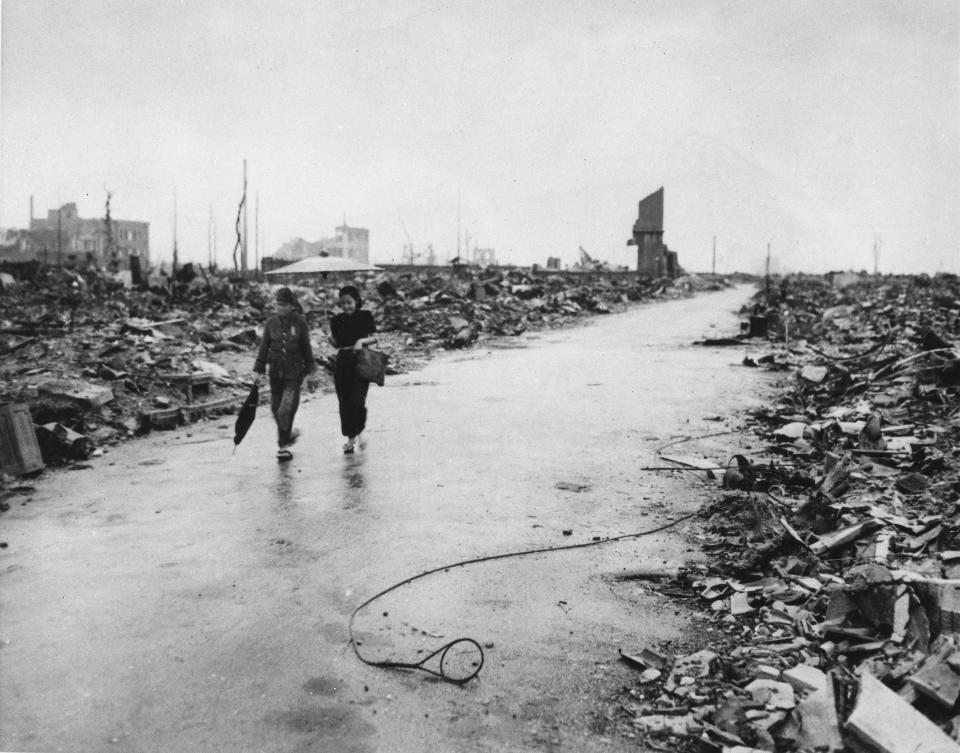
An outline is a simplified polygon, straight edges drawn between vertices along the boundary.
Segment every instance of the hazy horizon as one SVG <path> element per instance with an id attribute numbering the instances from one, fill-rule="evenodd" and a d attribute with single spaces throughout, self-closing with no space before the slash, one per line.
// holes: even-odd
<path id="1" fill-rule="evenodd" d="M 432 244 L 441 262 L 474 244 L 495 249 L 500 262 L 543 265 L 551 255 L 573 264 L 581 245 L 596 259 L 633 267 L 635 248 L 626 246 L 641 198 L 665 187 L 665 241 L 689 271 L 709 271 L 715 235 L 718 271 L 761 271 L 769 242 L 776 268 L 797 271 L 874 270 L 874 239 L 881 237 L 879 272 L 960 272 L 958 201 L 960 194 L 960 75 L 957 63 L 959 5 L 941 0 L 908 7 L 896 2 L 601 2 L 588 8 L 576 3 L 376 3 L 207 1 L 3 0 L 0 14 L 0 227 L 27 227 L 31 195 L 36 216 L 73 201 L 82 217 L 102 217 L 108 189 L 114 218 L 149 221 L 153 259 L 172 258 L 175 195 L 178 245 L 182 261 L 207 261 L 210 213 L 215 218 L 219 264 L 230 267 L 244 158 L 248 165 L 249 260 L 253 261 L 258 196 L 261 257 L 295 236 L 311 241 L 330 236 L 341 222 L 370 229 L 371 261 L 399 261 L 408 234 L 419 251 Z"/>

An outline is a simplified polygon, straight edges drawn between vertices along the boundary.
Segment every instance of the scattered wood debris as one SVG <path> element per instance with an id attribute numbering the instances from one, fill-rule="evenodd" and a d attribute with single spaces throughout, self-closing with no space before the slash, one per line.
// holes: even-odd
<path id="1" fill-rule="evenodd" d="M 743 453 L 702 509 L 700 541 L 710 564 L 687 567 L 663 585 L 663 594 L 692 593 L 700 597 L 698 611 L 710 626 L 711 672 L 687 671 L 697 653 L 671 655 L 660 680 L 638 682 L 628 695 L 641 703 L 620 704 L 652 747 L 697 751 L 960 751 L 960 363 L 954 343 L 960 336 L 960 280 L 952 274 L 933 277 L 862 277 L 846 287 L 833 286 L 829 278 L 791 276 L 760 293 L 750 316 L 767 318 L 763 337 L 742 335 L 735 341 L 772 351 L 749 364 L 784 372 L 776 404 L 751 414 L 753 429 L 766 445 L 754 455 Z M 684 725 L 644 722 L 657 708 L 682 703 L 690 716 Z"/>
<path id="2" fill-rule="evenodd" d="M 33 263 L 0 265 L 12 284 L 0 285 L 0 404 L 26 404 L 36 425 L 59 425 L 42 447 L 47 466 L 73 462 L 83 454 L 155 429 L 171 429 L 205 416 L 237 410 L 249 390 L 248 377 L 272 294 L 268 284 L 193 268 L 162 285 L 139 289 L 127 286 L 95 267 L 76 270 Z M 583 317 L 622 310 L 632 302 L 688 295 L 725 284 L 689 277 L 672 280 L 642 280 L 599 272 L 594 274 L 538 273 L 530 270 L 453 268 L 443 272 L 363 273 L 357 281 L 381 331 L 381 345 L 391 356 L 391 373 L 400 373 L 438 348 L 460 348 L 525 331 L 560 326 Z M 312 329 L 317 360 L 331 372 L 334 360 L 323 333 L 336 306 L 340 279 L 292 287 Z M 260 399 L 269 400 L 269 389 L 263 389 Z"/>

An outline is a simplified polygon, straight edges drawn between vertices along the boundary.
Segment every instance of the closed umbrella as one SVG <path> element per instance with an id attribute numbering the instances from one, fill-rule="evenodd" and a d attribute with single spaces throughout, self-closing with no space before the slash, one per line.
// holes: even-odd
<path id="1" fill-rule="evenodd" d="M 238 444 L 242 441 L 250 427 L 254 421 L 259 400 L 259 386 L 255 383 L 240 409 L 235 423 L 234 448 L 234 453 Z"/>

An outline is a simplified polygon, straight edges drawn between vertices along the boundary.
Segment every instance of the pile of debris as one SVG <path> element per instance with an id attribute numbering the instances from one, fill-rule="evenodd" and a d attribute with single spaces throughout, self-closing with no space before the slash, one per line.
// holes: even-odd
<path id="1" fill-rule="evenodd" d="M 695 599 L 715 638 L 709 648 L 670 658 L 649 650 L 628 652 L 628 659 L 643 671 L 619 717 L 650 742 L 700 751 L 787 750 L 960 751 L 960 382 L 960 358 L 953 343 L 960 334 L 960 283 L 955 275 L 857 278 L 840 287 L 827 279 L 792 278 L 762 292 L 751 313 L 766 319 L 766 338 L 750 342 L 770 349 L 764 357 L 743 362 L 787 373 L 777 406 L 753 413 L 753 428 L 766 445 L 756 457 L 732 457 L 717 493 L 702 510 L 703 530 L 699 537 L 710 564 L 684 569 L 663 591 Z"/>
<path id="2" fill-rule="evenodd" d="M 489 337 L 518 335 L 530 329 L 561 326 L 581 316 L 622 310 L 632 302 L 675 296 L 715 288 L 720 284 L 693 277 L 671 280 L 648 280 L 626 275 L 540 274 L 518 269 L 462 274 L 425 276 L 406 274 L 376 284 L 376 309 L 384 329 L 407 333 L 410 344 L 451 348 L 463 347 Z"/>
<path id="3" fill-rule="evenodd" d="M 262 327 L 273 300 L 272 285 L 250 279 L 237 279 L 186 264 L 164 285 L 135 289 L 93 267 L 75 269 L 30 263 L 2 267 L 0 284 L 0 404 L 28 404 L 46 464 L 80 461 L 102 448 L 154 429 L 169 429 L 208 415 L 233 411 L 245 397 Z M 361 283 L 366 306 L 373 311 L 381 333 L 381 347 L 391 355 L 391 373 L 402 372 L 437 348 L 465 347 L 492 337 L 518 335 L 530 329 L 560 326 L 584 316 L 609 312 L 637 301 L 684 295 L 718 285 L 693 278 L 677 281 L 638 281 L 635 277 L 592 275 L 541 276 L 519 270 L 502 271 L 453 269 L 442 274 L 367 275 Z M 336 289 L 347 280 L 332 280 L 292 287 L 311 328 L 317 360 L 332 371 L 333 352 L 326 342 L 327 321 L 337 308 Z M 323 389 L 333 389 L 330 378 Z"/>

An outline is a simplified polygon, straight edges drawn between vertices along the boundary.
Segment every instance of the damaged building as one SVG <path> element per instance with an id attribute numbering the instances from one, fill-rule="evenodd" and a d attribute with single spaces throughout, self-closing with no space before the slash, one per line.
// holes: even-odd
<path id="1" fill-rule="evenodd" d="M 663 242 L 663 229 L 664 188 L 660 187 L 657 191 L 647 196 L 639 202 L 638 217 L 634 224 L 632 238 L 627 241 L 627 246 L 637 246 L 637 272 L 644 277 L 665 277 L 674 278 L 682 273 L 676 252 L 672 251 Z"/>
<path id="2" fill-rule="evenodd" d="M 92 258 L 100 268 L 130 269 L 130 256 L 139 256 L 141 268 L 149 268 L 149 223 L 141 221 L 110 219 L 108 227 L 106 218 L 87 219 L 79 217 L 76 203 L 66 203 L 58 209 L 48 210 L 46 218 L 33 218 L 31 201 L 31 216 L 25 251 L 34 259 L 49 263 L 60 263 L 72 256 L 82 259 Z"/>
<path id="3" fill-rule="evenodd" d="M 262 268 L 266 272 L 296 261 L 316 256 L 331 256 L 369 263 L 369 232 L 368 228 L 352 227 L 345 223 L 335 228 L 335 237 L 325 238 L 312 242 L 299 238 L 292 239 L 283 244 L 273 255 L 263 259 Z"/>

